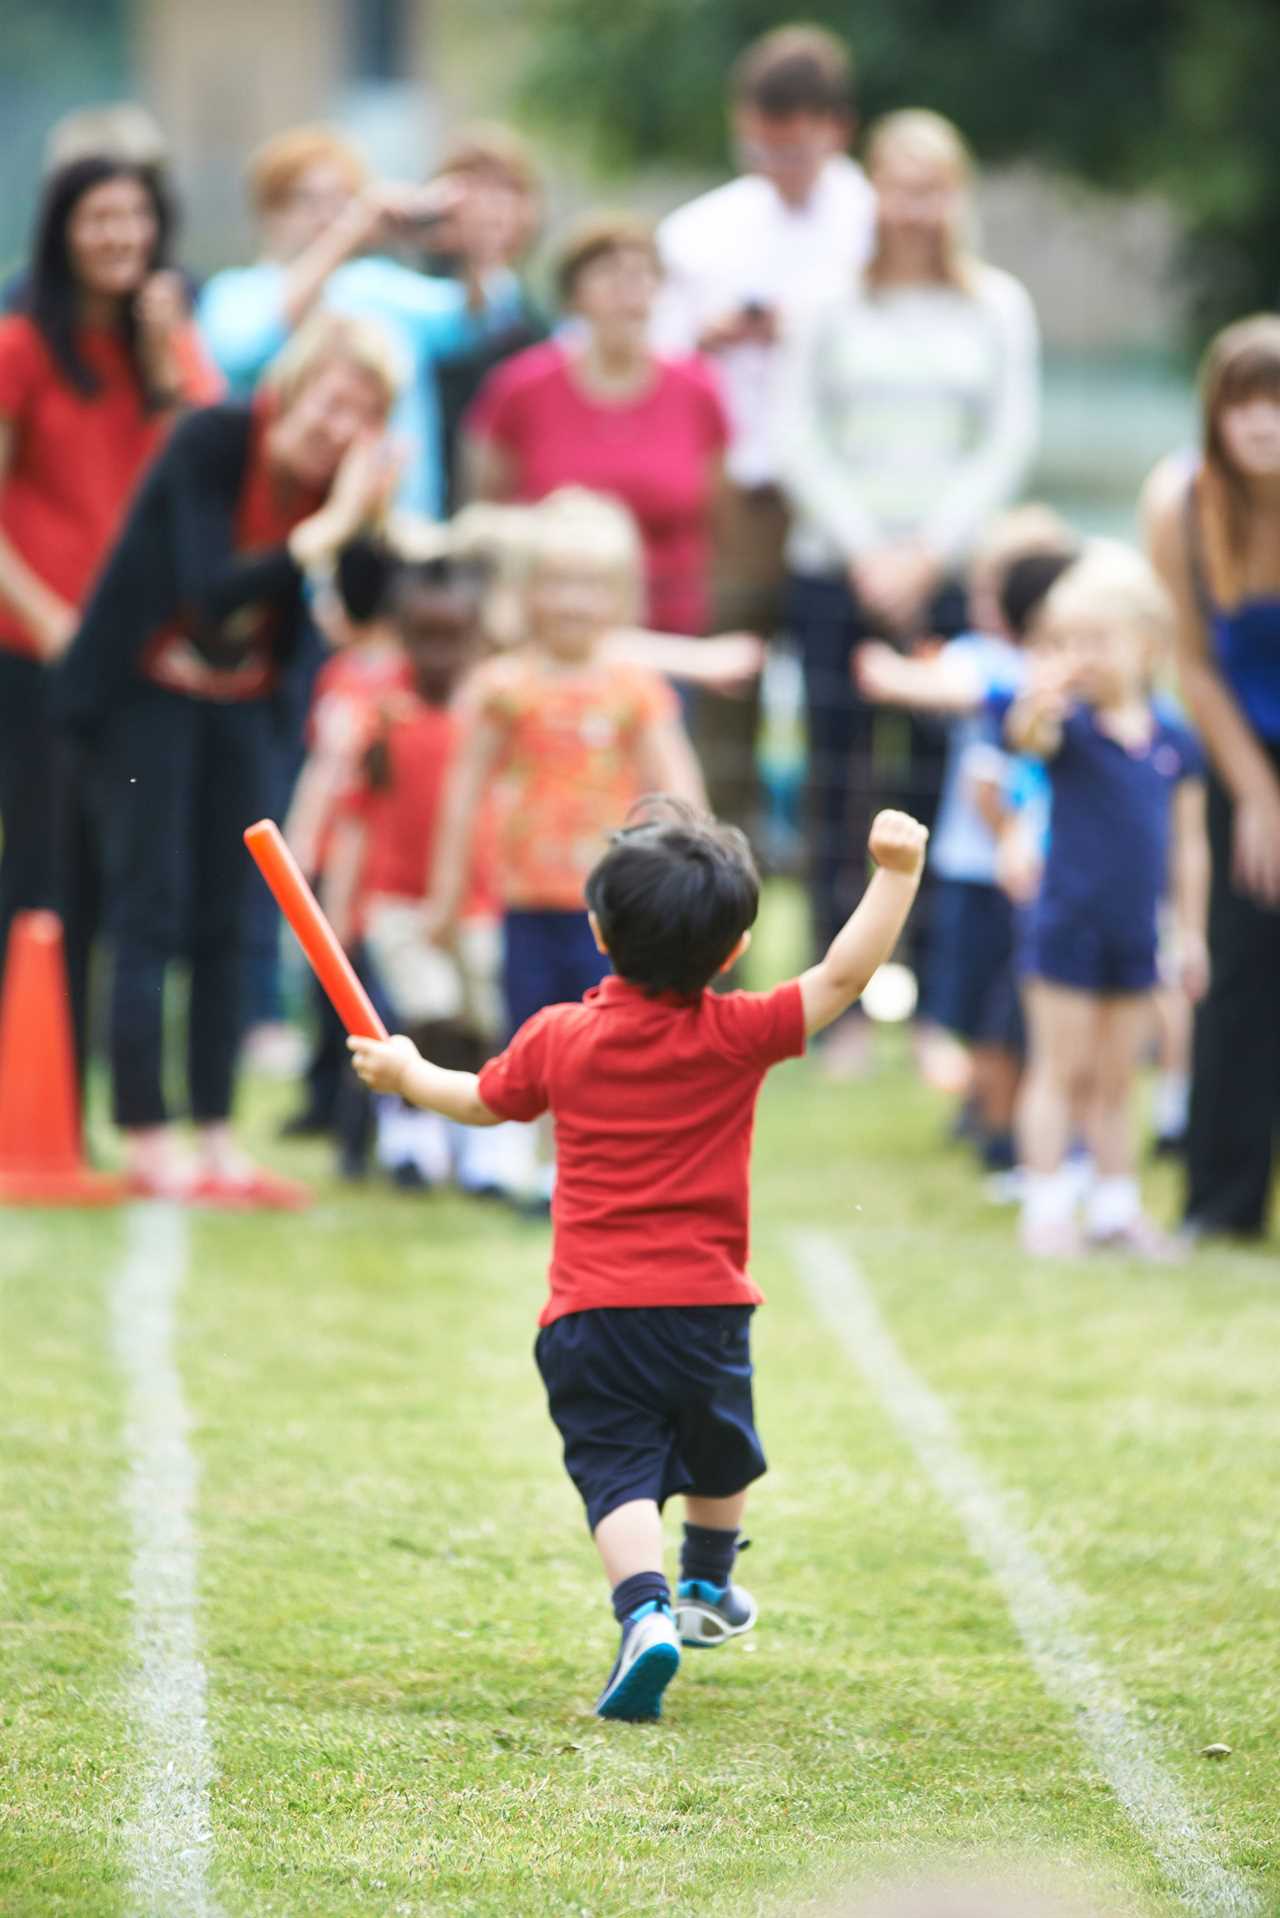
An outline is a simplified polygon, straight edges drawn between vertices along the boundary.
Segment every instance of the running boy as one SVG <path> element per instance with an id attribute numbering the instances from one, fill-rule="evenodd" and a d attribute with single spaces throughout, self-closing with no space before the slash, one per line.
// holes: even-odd
<path id="1" fill-rule="evenodd" d="M 715 1646 L 754 1624 L 755 1602 L 731 1580 L 748 1485 L 767 1469 L 753 1419 L 749 1321 L 762 1295 L 748 1274 L 749 1159 L 755 1104 L 765 1073 L 848 1010 L 899 938 L 919 886 L 927 832 L 907 815 L 885 811 L 875 819 L 868 848 L 877 868 L 858 907 L 818 965 L 766 994 L 707 990 L 747 949 L 760 886 L 744 835 L 673 801 L 655 802 L 615 839 L 586 882 L 591 932 L 613 970 L 581 1003 L 550 1005 L 522 1026 L 505 1052 L 474 1074 L 447 1071 L 421 1058 L 407 1038 L 349 1042 L 364 1083 L 475 1126 L 553 1114 L 560 1150 L 549 1295 L 536 1352 L 569 1473 L 583 1498 L 623 1634 L 617 1658 L 595 1709 L 602 1717 L 635 1720 L 659 1717 L 664 1690 L 679 1665 L 680 1643 Z M 686 1521 L 675 1609 L 663 1567 L 662 1503 L 676 1492 L 686 1495 Z"/>

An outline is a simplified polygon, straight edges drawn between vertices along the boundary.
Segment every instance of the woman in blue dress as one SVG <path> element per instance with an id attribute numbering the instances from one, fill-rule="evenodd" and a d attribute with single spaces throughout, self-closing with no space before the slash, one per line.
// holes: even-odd
<path id="1" fill-rule="evenodd" d="M 1188 1158 L 1187 1226 L 1192 1233 L 1262 1236 L 1267 1227 L 1275 1130 L 1280 1104 L 1280 317 L 1259 314 L 1226 328 L 1209 346 L 1201 381 L 1202 435 L 1199 457 L 1164 461 L 1148 481 L 1144 502 L 1150 553 L 1176 601 L 1179 666 L 1184 697 L 1210 762 L 1209 829 L 1213 870 L 1209 914 L 1210 988 L 1197 1013 Z"/>

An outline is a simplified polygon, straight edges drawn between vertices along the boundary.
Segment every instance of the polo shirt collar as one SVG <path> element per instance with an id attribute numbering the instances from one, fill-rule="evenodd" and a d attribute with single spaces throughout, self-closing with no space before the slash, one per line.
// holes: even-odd
<path id="1" fill-rule="evenodd" d="M 700 994 L 693 998 L 671 991 L 655 994 L 649 993 L 640 985 L 622 978 L 615 973 L 610 973 L 586 995 L 588 1000 L 621 1006 L 658 1005 L 676 1008 L 688 1007 L 696 1003 Z"/>

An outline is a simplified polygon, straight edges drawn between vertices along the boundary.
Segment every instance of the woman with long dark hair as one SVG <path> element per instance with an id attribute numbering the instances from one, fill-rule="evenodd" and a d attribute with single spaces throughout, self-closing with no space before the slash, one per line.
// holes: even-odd
<path id="1" fill-rule="evenodd" d="M 85 596 L 123 518 L 136 482 L 182 403 L 212 395 L 218 385 L 188 320 L 182 281 L 168 267 L 172 213 L 151 170 L 111 157 L 88 157 L 71 162 L 50 176 L 39 211 L 21 310 L 0 320 L 0 826 L 0 965 L 13 913 L 29 907 L 56 907 L 64 916 L 77 1038 L 83 1058 L 85 982 L 97 897 L 84 806 L 49 714 L 49 669 L 71 642 Z"/>
<path id="2" fill-rule="evenodd" d="M 1188 1152 L 1187 1224 L 1192 1232 L 1260 1236 L 1266 1231 L 1280 1087 L 1280 594 L 1280 317 L 1266 313 L 1242 320 L 1222 331 L 1208 348 L 1201 379 L 1202 447 L 1199 458 L 1166 460 L 1149 480 L 1144 503 L 1151 554 L 1175 599 L 1180 676 L 1187 707 L 1201 734 L 1210 764 L 1209 831 L 1212 867 L 1209 910 L 1210 985 L 1196 1013 Z"/>

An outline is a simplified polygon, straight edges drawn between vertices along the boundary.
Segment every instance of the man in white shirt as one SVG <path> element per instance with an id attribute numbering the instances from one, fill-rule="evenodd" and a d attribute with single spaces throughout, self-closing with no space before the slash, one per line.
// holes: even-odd
<path id="1" fill-rule="evenodd" d="M 864 172 L 846 153 L 853 131 L 852 62 L 841 40 L 817 28 L 790 25 L 769 33 L 746 50 L 734 69 L 730 95 L 731 127 L 742 174 L 670 214 L 657 231 L 665 278 L 655 317 L 655 344 L 663 353 L 708 353 L 721 372 L 732 428 L 716 553 L 715 628 L 749 628 L 768 634 L 776 626 L 783 577 L 786 512 L 777 483 L 772 449 L 773 388 L 782 339 L 809 303 L 836 295 L 850 285 L 870 255 L 875 201 Z M 701 742 L 713 801 L 720 814 L 748 824 L 755 799 L 753 752 L 756 715 L 751 702 L 706 702 Z"/>

